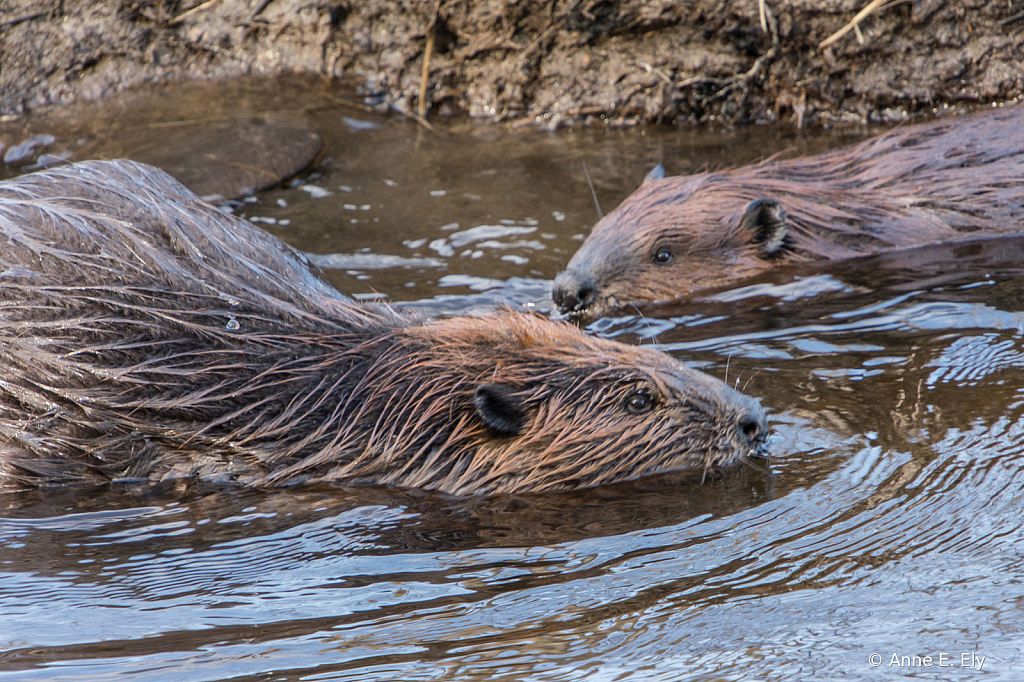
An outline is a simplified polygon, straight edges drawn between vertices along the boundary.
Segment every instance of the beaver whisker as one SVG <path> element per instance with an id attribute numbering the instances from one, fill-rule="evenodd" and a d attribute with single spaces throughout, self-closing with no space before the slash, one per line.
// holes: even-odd
<path id="1" fill-rule="evenodd" d="M 599 203 L 595 188 L 586 163 L 585 160 L 581 160 L 581 164 L 593 199 L 598 220 L 603 219 L 604 214 Z"/>
<path id="2" fill-rule="evenodd" d="M 739 460 L 740 464 L 745 467 L 751 469 L 757 473 L 765 476 L 769 476 L 772 474 L 769 466 L 762 467 L 756 464 L 753 459 L 756 455 L 751 452 L 751 456 Z M 763 458 L 767 460 L 767 456 Z"/>
<path id="3" fill-rule="evenodd" d="M 752 380 L 756 378 L 761 372 L 763 368 L 758 368 L 750 377 L 744 385 L 743 389 L 740 391 L 742 392 L 746 390 Z"/>
<path id="4" fill-rule="evenodd" d="M 636 305 L 630 307 L 633 309 L 633 310 L 640 318 L 647 328 L 653 328 L 653 326 L 648 319 Z M 652 337 L 652 345 L 659 345 L 656 333 Z M 642 346 L 642 339 L 640 342 Z"/>

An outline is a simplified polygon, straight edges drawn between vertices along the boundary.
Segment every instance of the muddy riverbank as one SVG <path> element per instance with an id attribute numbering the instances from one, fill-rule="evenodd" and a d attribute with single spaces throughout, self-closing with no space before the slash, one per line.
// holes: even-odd
<path id="1" fill-rule="evenodd" d="M 1024 40 L 1024 4 L 1017 2 L 914 0 L 871 9 L 867 0 L 689 0 L 559 0 L 553 4 L 536 0 L 436 0 L 4 0 L 0 5 L 0 114 L 16 114 L 42 106 L 98 97 L 142 83 L 300 72 L 350 80 L 370 104 L 413 114 L 420 109 L 422 75 L 427 61 L 426 109 L 430 118 L 450 114 L 553 126 L 577 121 L 742 123 L 787 120 L 800 124 L 897 119 L 951 105 L 972 105 L 1014 99 L 1024 90 L 1024 69 L 1019 58 Z M 866 7 L 870 12 L 850 28 L 850 22 Z M 846 26 L 850 30 L 821 47 Z"/>

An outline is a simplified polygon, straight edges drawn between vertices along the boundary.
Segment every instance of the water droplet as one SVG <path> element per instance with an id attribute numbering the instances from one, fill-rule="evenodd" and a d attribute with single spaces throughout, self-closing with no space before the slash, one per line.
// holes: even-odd
<path id="1" fill-rule="evenodd" d="M 236 318 L 231 317 L 226 325 L 226 329 L 233 331 L 240 329 L 240 324 Z"/>

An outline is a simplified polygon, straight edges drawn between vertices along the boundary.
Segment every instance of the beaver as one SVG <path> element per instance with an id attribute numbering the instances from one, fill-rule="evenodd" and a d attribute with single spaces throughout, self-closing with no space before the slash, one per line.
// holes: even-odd
<path id="1" fill-rule="evenodd" d="M 785 263 L 823 259 L 844 259 L 929 243 L 1022 231 L 1024 192 L 1024 108 L 1016 107 L 904 127 L 855 145 L 808 158 L 767 161 L 732 170 L 666 178 L 659 165 L 636 191 L 599 222 L 553 283 L 553 299 L 562 314 L 587 321 L 636 303 L 678 299 L 701 289 L 722 285 Z"/>
<path id="2" fill-rule="evenodd" d="M 760 403 L 660 352 L 587 336 L 572 326 L 512 310 L 432 321 L 389 308 L 358 305 L 320 279 L 301 254 L 245 221 L 206 204 L 161 170 L 126 160 L 74 164 L 0 182 L 0 490 L 49 485 L 189 479 L 262 487 L 321 481 L 385 484 L 463 495 L 571 490 L 679 469 L 721 470 L 763 453 L 768 433 Z"/>

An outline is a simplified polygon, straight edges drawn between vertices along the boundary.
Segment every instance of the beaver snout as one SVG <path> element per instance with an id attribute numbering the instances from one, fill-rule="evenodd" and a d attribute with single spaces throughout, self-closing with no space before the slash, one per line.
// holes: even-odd
<path id="1" fill-rule="evenodd" d="M 568 269 L 557 275 L 553 284 L 552 296 L 555 304 L 562 314 L 573 316 L 581 314 L 595 301 L 597 294 L 597 287 L 592 277 L 575 269 Z"/>
<path id="2" fill-rule="evenodd" d="M 741 396 L 746 404 L 740 407 L 737 414 L 736 427 L 741 441 L 746 441 L 751 453 L 756 453 L 766 444 L 769 431 L 764 411 L 757 401 Z"/>
<path id="3" fill-rule="evenodd" d="M 770 433 L 766 414 L 759 400 L 748 396 L 715 379 L 713 386 L 709 386 L 710 391 L 705 409 L 717 425 L 725 440 L 729 444 L 728 449 L 739 454 L 740 457 L 761 455 L 766 448 Z"/>

